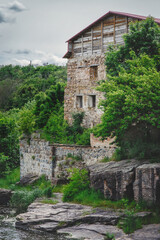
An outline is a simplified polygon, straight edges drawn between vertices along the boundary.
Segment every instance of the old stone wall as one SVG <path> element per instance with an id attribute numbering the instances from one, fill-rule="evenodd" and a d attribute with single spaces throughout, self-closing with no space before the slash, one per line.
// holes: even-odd
<path id="1" fill-rule="evenodd" d="M 160 163 L 148 163 L 147 161 L 127 160 L 116 162 L 113 161 L 105 163 L 101 163 L 101 160 L 105 157 L 110 157 L 116 149 L 112 145 L 107 147 L 95 147 L 71 145 L 53 144 L 51 145 L 46 141 L 39 138 L 41 136 L 34 134 L 29 141 L 26 137 L 20 141 L 20 162 L 21 178 L 28 174 L 35 174 L 39 176 L 45 174 L 50 180 L 62 182 L 66 181 L 68 174 L 68 169 L 76 167 L 81 168 L 87 167 L 89 169 L 90 175 L 91 186 L 97 190 L 100 190 L 107 199 L 118 200 L 125 197 L 133 199 L 136 201 L 141 201 L 143 200 L 147 202 L 159 203 L 160 199 Z"/>
<path id="2" fill-rule="evenodd" d="M 35 134 L 33 135 L 32 135 L 31 139 L 25 138 L 20 141 L 20 170 L 21 178 L 30 173 L 31 173 L 35 174 L 39 176 L 43 174 L 44 174 L 50 179 L 52 178 L 53 170 L 53 164 L 52 157 L 53 155 L 52 150 L 52 146 L 49 145 L 49 142 L 47 142 L 39 138 L 40 136 L 36 134 Z"/>
<path id="3" fill-rule="evenodd" d="M 78 161 L 78 167 L 80 162 L 85 165 L 90 165 L 100 161 L 106 157 L 111 157 L 116 148 L 110 147 L 93 148 L 89 146 L 66 145 L 60 144 L 50 144 L 44 140 L 42 140 L 38 134 L 33 134 L 29 141 L 26 137 L 20 141 L 20 160 L 21 178 L 30 173 L 35 174 L 39 176 L 45 174 L 49 180 L 60 175 L 67 169 L 71 167 L 71 163 L 76 166 Z M 68 159 L 73 160 L 77 161 L 69 161 Z"/>
<path id="4" fill-rule="evenodd" d="M 113 143 L 115 139 L 116 138 L 112 138 L 108 137 L 107 139 L 103 140 L 102 141 L 101 137 L 95 137 L 93 133 L 91 133 L 90 136 L 90 143 L 91 147 L 106 147 L 110 149 L 114 149 L 116 148 L 116 144 L 114 143 Z"/>
<path id="5" fill-rule="evenodd" d="M 68 60 L 67 69 L 68 78 L 67 85 L 65 89 L 64 104 L 64 117 L 71 125 L 72 121 L 72 113 L 79 112 L 85 112 L 85 115 L 83 125 L 88 128 L 95 125 L 101 121 L 102 110 L 98 108 L 99 101 L 104 98 L 104 94 L 96 90 L 97 82 L 105 79 L 106 75 L 105 64 L 105 57 L 103 53 L 102 55 L 98 56 L 86 57 L 72 58 Z M 80 102 L 78 102 L 81 101 L 81 105 Z"/>

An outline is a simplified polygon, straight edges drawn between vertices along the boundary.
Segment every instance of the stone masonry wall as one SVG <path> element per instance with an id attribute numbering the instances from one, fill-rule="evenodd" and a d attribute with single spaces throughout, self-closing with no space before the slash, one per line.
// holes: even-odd
<path id="1" fill-rule="evenodd" d="M 110 147 L 93 148 L 89 146 L 66 145 L 58 144 L 54 144 L 50 145 L 48 141 L 42 140 L 38 134 L 33 134 L 29 142 L 26 138 L 22 139 L 20 143 L 20 162 L 21 178 L 29 173 L 35 174 L 39 176 L 44 174 L 50 179 L 56 176 L 59 175 L 59 171 L 61 172 L 62 170 L 58 168 L 59 164 L 63 163 L 64 168 L 68 168 L 70 167 L 65 160 L 66 160 L 68 155 L 72 155 L 74 157 L 78 157 L 82 160 L 85 165 L 90 165 L 95 163 L 101 160 L 105 157 L 111 157 L 115 149 L 116 148 Z"/>
<path id="2" fill-rule="evenodd" d="M 68 80 L 67 85 L 65 89 L 64 104 L 64 117 L 71 125 L 72 121 L 72 113 L 79 112 L 85 112 L 84 123 L 83 121 L 84 126 L 88 128 L 100 123 L 101 120 L 102 110 L 98 108 L 99 101 L 104 98 L 104 94 L 103 93 L 96 90 L 97 82 L 101 80 L 104 80 L 106 76 L 105 63 L 104 65 L 105 59 L 105 55 L 101 55 L 99 56 L 72 58 L 68 60 L 67 69 L 68 73 Z M 96 106 L 94 107 L 90 107 L 88 103 L 89 101 L 89 96 L 91 95 L 95 95 L 96 97 Z M 97 66 L 97 75 L 95 79 L 92 79 L 90 75 L 90 71 L 93 66 Z M 81 107 L 77 106 L 76 101 L 77 96 L 82 96 L 83 100 L 83 106 Z"/>
<path id="3" fill-rule="evenodd" d="M 131 198 L 137 201 L 143 200 L 147 202 L 159 203 L 160 199 L 160 163 L 151 164 L 146 161 L 143 162 L 134 160 L 125 160 L 117 162 L 112 161 L 105 163 L 99 163 L 105 157 L 110 157 L 116 149 L 111 145 L 113 147 L 95 147 L 85 146 L 67 145 L 55 144 L 51 145 L 47 142 L 39 138 L 41 136 L 33 134 L 29 142 L 26 137 L 20 141 L 20 165 L 21 177 L 22 177 L 30 173 L 35 174 L 39 176 L 44 174 L 51 180 L 56 181 L 54 183 L 66 181 L 68 174 L 68 168 L 76 167 L 80 168 L 87 167 L 90 172 L 90 176 L 91 186 L 98 190 L 102 191 L 105 197 L 114 200 L 118 200 L 125 197 Z"/>
<path id="4" fill-rule="evenodd" d="M 32 135 L 30 141 L 26 138 L 25 138 L 20 141 L 20 171 L 21 177 L 23 177 L 29 173 L 31 173 L 35 174 L 39 176 L 43 174 L 45 174 L 50 180 L 52 177 L 53 170 L 53 166 L 52 155 L 53 157 L 52 150 L 52 146 L 48 145 L 50 143 L 40 139 L 38 135 Z"/>

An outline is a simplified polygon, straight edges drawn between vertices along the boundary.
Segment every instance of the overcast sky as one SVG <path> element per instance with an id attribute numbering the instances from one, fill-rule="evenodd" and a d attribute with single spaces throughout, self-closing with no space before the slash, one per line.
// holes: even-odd
<path id="1" fill-rule="evenodd" d="M 61 59 L 67 50 L 67 44 L 64 42 L 88 25 L 109 11 L 118 11 L 137 14 L 146 16 L 151 15 L 160 19 L 160 0 L 84 0 L 0 0 L 0 65 L 11 64 L 28 65 L 31 59 L 33 64 L 53 63 L 58 65 L 65 64 L 67 60 Z"/>

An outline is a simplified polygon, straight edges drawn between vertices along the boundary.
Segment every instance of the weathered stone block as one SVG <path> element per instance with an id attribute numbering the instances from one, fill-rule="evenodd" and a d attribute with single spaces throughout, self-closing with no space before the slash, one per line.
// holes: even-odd
<path id="1" fill-rule="evenodd" d="M 136 168 L 135 175 L 135 181 L 133 185 L 134 191 L 134 197 L 136 201 L 140 201 L 143 200 L 147 202 L 158 203 L 160 202 L 160 165 L 159 163 L 155 164 L 157 163 L 153 164 L 144 164 Z"/>
<path id="2" fill-rule="evenodd" d="M 124 197 L 133 198 L 134 198 L 133 187 L 135 168 L 139 166 L 140 164 L 141 163 L 135 160 L 127 161 L 129 160 L 122 160 L 124 161 L 116 162 L 112 162 L 95 164 L 91 166 L 89 166 L 90 174 L 91 185 L 94 189 L 99 190 L 104 194 L 105 198 L 113 200 L 118 200 Z"/>

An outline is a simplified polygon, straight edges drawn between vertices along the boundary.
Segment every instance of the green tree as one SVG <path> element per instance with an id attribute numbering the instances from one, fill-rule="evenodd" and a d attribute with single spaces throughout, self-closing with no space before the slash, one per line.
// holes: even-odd
<path id="1" fill-rule="evenodd" d="M 19 138 L 18 140 L 19 134 L 17 130 L 17 126 L 15 120 L 10 116 L 6 114 L 4 114 L 0 112 L 0 155 L 1 168 L 3 164 L 3 173 L 6 169 L 7 170 L 17 167 L 19 164 Z"/>
<path id="2" fill-rule="evenodd" d="M 34 114 L 35 108 L 35 100 L 32 101 L 27 103 L 22 107 L 24 108 L 21 108 L 18 114 L 19 118 L 17 120 L 18 128 L 20 133 L 24 133 L 29 136 L 33 131 L 34 133 L 36 122 L 36 118 Z"/>
<path id="3" fill-rule="evenodd" d="M 64 95 L 64 86 L 66 86 L 62 83 L 59 83 L 54 86 L 52 86 L 45 92 L 41 92 L 35 96 L 36 106 L 35 104 L 35 109 L 34 113 L 36 117 L 36 124 L 37 128 L 43 128 L 46 124 L 50 116 L 53 111 L 59 111 L 60 107 L 63 105 Z"/>
<path id="4" fill-rule="evenodd" d="M 158 70 L 160 70 L 160 27 L 155 23 L 153 18 L 149 17 L 145 21 L 141 21 L 133 23 L 130 24 L 130 28 L 129 33 L 123 36 L 124 40 L 124 45 L 120 46 L 109 46 L 106 58 L 107 73 L 113 76 L 118 76 L 119 70 L 120 72 L 121 67 L 125 67 L 127 70 L 128 66 L 126 60 L 127 59 L 131 59 L 130 52 L 131 50 L 135 52 L 136 56 L 140 56 L 140 55 L 145 53 L 149 56 L 155 59 L 156 65 Z"/>
<path id="5" fill-rule="evenodd" d="M 116 140 L 119 145 L 124 148 L 126 143 L 130 139 L 126 139 L 125 145 L 124 142 L 125 138 L 129 130 L 134 129 L 133 133 L 137 131 L 139 134 L 133 134 L 132 139 L 132 144 L 133 146 L 137 140 L 142 143 L 146 143 L 146 147 L 142 150 L 146 151 L 147 147 L 148 146 L 148 151 L 143 153 L 141 157 L 145 157 L 150 150 L 148 145 L 147 144 L 152 142 L 152 139 L 155 131 L 159 131 L 160 127 L 160 72 L 157 71 L 156 66 L 154 59 L 144 54 L 136 57 L 135 53 L 131 52 L 130 56 L 131 60 L 125 60 L 128 67 L 127 69 L 121 68 L 118 76 L 110 76 L 109 74 L 107 80 L 99 86 L 99 90 L 105 93 L 105 100 L 101 104 L 104 110 L 104 113 L 102 117 L 102 123 L 98 125 L 95 131 L 96 133 L 104 138 L 107 136 L 116 136 Z M 156 154 L 159 154 L 159 152 L 156 147 Z M 158 145 L 160 142 L 157 138 Z"/>

